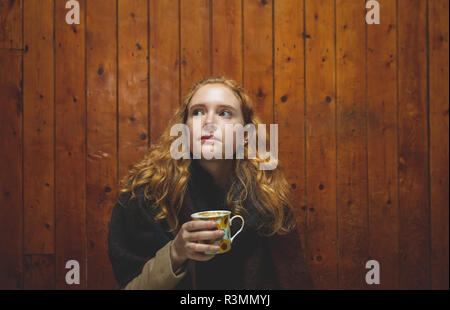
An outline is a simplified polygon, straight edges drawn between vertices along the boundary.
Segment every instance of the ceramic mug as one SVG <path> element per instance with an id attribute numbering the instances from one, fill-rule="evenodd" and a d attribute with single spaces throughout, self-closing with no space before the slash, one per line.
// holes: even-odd
<path id="1" fill-rule="evenodd" d="M 236 215 L 230 218 L 231 212 L 226 210 L 213 210 L 211 211 L 203 211 L 192 214 L 191 217 L 192 219 L 197 220 L 214 221 L 217 225 L 217 229 L 223 230 L 225 232 L 224 236 L 216 239 L 210 240 L 203 240 L 199 242 L 206 244 L 215 245 L 219 247 L 219 252 L 203 252 L 206 254 L 221 254 L 227 252 L 231 249 L 231 245 L 234 239 L 242 230 L 244 226 L 244 220 L 242 216 Z M 232 222 L 235 218 L 239 218 L 242 222 L 241 227 L 232 237 L 231 235 L 231 226 Z"/>

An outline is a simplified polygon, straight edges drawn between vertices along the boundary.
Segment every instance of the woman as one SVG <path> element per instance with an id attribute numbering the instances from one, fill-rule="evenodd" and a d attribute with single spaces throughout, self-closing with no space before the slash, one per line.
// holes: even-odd
<path id="1" fill-rule="evenodd" d="M 170 131 L 174 124 L 184 124 L 188 127 L 190 146 L 201 145 L 204 149 L 213 148 L 225 152 L 225 147 L 232 143 L 234 155 L 237 149 L 237 142 L 225 140 L 225 125 L 242 125 L 253 124 L 256 128 L 259 122 L 253 111 L 249 97 L 236 82 L 220 77 L 204 79 L 194 85 L 175 114 L 158 142 L 152 146 L 143 160 L 135 165 L 123 182 L 123 189 L 112 213 L 108 238 L 109 255 L 116 278 L 121 288 L 128 289 L 313 289 L 312 281 L 304 262 L 294 214 L 289 199 L 290 188 L 279 166 L 272 170 L 260 170 L 260 164 L 267 161 L 258 156 L 241 159 L 237 156 L 231 159 L 205 158 L 204 153 L 194 158 L 190 147 L 188 157 L 174 159 L 171 149 L 178 136 L 171 136 Z M 230 251 L 216 255 L 203 253 L 218 251 L 217 247 L 199 242 L 223 237 L 222 230 L 214 230 L 215 224 L 208 221 L 191 221 L 190 214 L 206 210 L 228 210 L 245 218 L 244 230 L 234 240 Z M 245 132 L 245 149 L 248 155 L 249 132 Z M 201 130 L 196 132 L 195 126 L 199 126 Z M 232 233 L 238 228 L 232 225 Z"/>

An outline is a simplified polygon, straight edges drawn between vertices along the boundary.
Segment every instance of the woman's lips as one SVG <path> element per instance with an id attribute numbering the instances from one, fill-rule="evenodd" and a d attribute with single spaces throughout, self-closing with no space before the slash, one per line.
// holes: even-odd
<path id="1" fill-rule="evenodd" d="M 210 141 L 218 141 L 220 140 L 215 137 L 213 136 L 215 135 L 205 135 L 201 137 L 201 141 L 204 142 L 209 140 Z"/>

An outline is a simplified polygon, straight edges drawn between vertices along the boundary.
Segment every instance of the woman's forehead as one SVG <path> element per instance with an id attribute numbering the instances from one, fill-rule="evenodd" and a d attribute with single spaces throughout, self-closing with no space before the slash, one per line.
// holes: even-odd
<path id="1" fill-rule="evenodd" d="M 209 105 L 213 104 L 222 105 L 230 105 L 235 108 L 239 108 L 240 104 L 239 100 L 230 88 L 224 85 L 220 84 L 207 84 L 202 86 L 198 89 L 194 95 L 191 100 L 190 105 L 191 106 L 198 104 Z"/>

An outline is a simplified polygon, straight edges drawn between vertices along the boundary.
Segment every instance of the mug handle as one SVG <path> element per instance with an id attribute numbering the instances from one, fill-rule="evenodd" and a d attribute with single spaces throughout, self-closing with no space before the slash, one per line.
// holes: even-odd
<path id="1" fill-rule="evenodd" d="M 230 220 L 230 230 L 231 228 L 233 219 L 238 218 L 240 218 L 242 222 L 242 226 L 241 227 L 230 239 L 231 243 L 232 243 L 234 238 L 241 232 L 244 226 L 245 222 L 242 216 L 238 215 L 233 216 Z"/>

